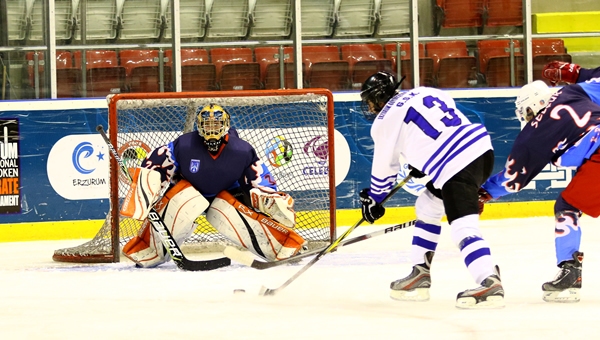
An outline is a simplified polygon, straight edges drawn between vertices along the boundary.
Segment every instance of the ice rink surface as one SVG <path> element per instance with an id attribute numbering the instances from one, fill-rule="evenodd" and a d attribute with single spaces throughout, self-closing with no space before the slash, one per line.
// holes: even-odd
<path id="1" fill-rule="evenodd" d="M 582 301 L 574 304 L 553 304 L 542 301 L 541 285 L 554 277 L 558 270 L 555 264 L 553 217 L 482 221 L 481 228 L 492 249 L 492 255 L 500 266 L 505 292 L 506 307 L 498 310 L 460 310 L 455 307 L 456 293 L 475 286 L 451 240 L 448 226 L 444 225 L 440 244 L 433 260 L 431 298 L 429 302 L 402 302 L 389 299 L 389 282 L 407 275 L 411 269 L 408 257 L 413 227 L 344 247 L 324 257 L 276 296 L 258 296 L 259 287 L 277 288 L 310 261 L 263 270 L 258 270 L 237 264 L 210 272 L 182 272 L 171 262 L 154 269 L 137 269 L 125 259 L 120 263 L 87 265 L 52 262 L 54 249 L 81 244 L 83 240 L 12 243 L 0 243 L 0 339 L 279 339 L 486 339 L 596 339 L 600 328 L 600 221 L 585 217 L 581 220 L 583 235 L 581 250 L 585 253 L 583 278 Z M 376 230 L 383 226 L 360 226 L 349 237 Z M 234 295 L 233 289 L 245 289 L 247 293 Z M 188 258 L 197 259 L 209 256 L 192 254 Z"/>

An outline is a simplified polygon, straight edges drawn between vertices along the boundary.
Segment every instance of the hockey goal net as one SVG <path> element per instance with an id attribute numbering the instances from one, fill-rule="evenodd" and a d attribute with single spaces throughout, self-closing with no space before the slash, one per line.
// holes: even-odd
<path id="1" fill-rule="evenodd" d="M 275 178 L 279 190 L 287 192 L 294 197 L 297 216 L 296 230 L 312 245 L 321 245 L 335 240 L 334 120 L 332 95 L 328 90 L 320 89 L 300 90 L 240 91 L 126 94 L 109 96 L 108 135 L 123 161 L 130 170 L 140 165 L 147 154 L 157 147 L 165 145 L 184 133 L 196 130 L 196 117 L 199 109 L 212 102 L 224 107 L 231 114 L 231 127 L 237 130 L 240 137 L 253 145 L 262 161 L 266 164 Z M 111 156 L 110 169 L 110 209 L 102 226 L 93 239 L 79 246 L 56 250 L 52 258 L 57 261 L 90 263 L 119 262 L 121 247 L 130 239 L 137 234 L 142 222 L 120 216 L 119 212 L 122 201 L 129 189 L 129 181 L 121 171 L 116 161 Z M 211 226 L 202 214 L 196 221 L 198 225 L 193 234 L 181 245 L 184 250 L 209 251 L 221 250 L 229 242 Z"/>

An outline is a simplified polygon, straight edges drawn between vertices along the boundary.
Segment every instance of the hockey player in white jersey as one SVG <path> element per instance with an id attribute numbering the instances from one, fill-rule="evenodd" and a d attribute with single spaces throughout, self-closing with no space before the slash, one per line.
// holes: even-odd
<path id="1" fill-rule="evenodd" d="M 432 261 L 441 232 L 441 221 L 445 213 L 451 228 L 451 237 L 458 248 L 469 272 L 479 287 L 458 293 L 456 304 L 457 308 L 498 308 L 504 306 L 504 293 L 498 268 L 493 260 L 488 243 L 484 239 L 479 228 L 478 199 L 478 189 L 492 173 L 494 156 L 490 137 L 482 124 L 471 123 L 456 107 L 454 100 L 446 93 L 435 88 L 421 87 L 403 92 L 398 91 L 400 83 L 391 73 L 378 72 L 366 80 L 362 87 L 361 95 L 365 117 L 375 119 L 370 131 L 374 142 L 374 154 L 371 175 L 371 187 L 361 190 L 362 213 L 365 220 L 372 223 L 384 215 L 385 209 L 380 203 L 393 187 L 400 169 L 400 159 L 401 155 L 412 168 L 411 174 L 416 177 L 430 176 L 431 180 L 417 199 L 415 205 L 417 218 L 411 248 L 412 272 L 406 277 L 391 283 L 391 297 L 396 300 L 415 301 L 428 301 L 431 283 L 430 270 Z"/>

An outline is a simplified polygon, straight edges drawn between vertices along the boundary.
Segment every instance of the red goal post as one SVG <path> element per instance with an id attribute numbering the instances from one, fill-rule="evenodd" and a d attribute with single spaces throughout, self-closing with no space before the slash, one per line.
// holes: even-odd
<path id="1" fill-rule="evenodd" d="M 231 127 L 237 131 L 240 137 L 254 146 L 259 157 L 268 167 L 278 184 L 278 189 L 289 193 L 294 197 L 297 216 L 296 231 L 315 247 L 332 242 L 336 237 L 334 114 L 332 93 L 325 89 L 291 89 L 281 90 L 151 93 L 133 93 L 108 95 L 108 135 L 123 161 L 130 170 L 140 165 L 147 154 L 157 147 L 165 145 L 182 134 L 196 130 L 196 118 L 198 110 L 208 104 L 213 103 L 223 106 L 231 115 Z M 53 259 L 57 261 L 87 263 L 119 262 L 121 247 L 138 232 L 142 222 L 120 216 L 120 206 L 129 188 L 129 182 L 120 170 L 115 158 L 110 159 L 110 207 L 103 225 L 93 239 L 79 246 L 54 251 Z M 230 243 L 210 225 L 202 215 L 196 219 L 197 229 L 181 246 L 186 250 L 215 251 Z"/>

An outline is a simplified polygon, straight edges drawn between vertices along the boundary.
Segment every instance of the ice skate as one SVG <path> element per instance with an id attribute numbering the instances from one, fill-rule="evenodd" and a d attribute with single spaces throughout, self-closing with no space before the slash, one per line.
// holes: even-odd
<path id="1" fill-rule="evenodd" d="M 464 309 L 482 309 L 501 308 L 505 306 L 504 299 L 504 291 L 501 282 L 498 265 L 495 268 L 495 274 L 489 276 L 483 280 L 480 287 L 474 289 L 470 289 L 460 293 L 457 296 L 456 307 Z"/>
<path id="2" fill-rule="evenodd" d="M 391 290 L 390 296 L 392 299 L 404 301 L 428 301 L 430 297 L 429 293 L 429 289 L 431 285 L 430 271 L 431 263 L 434 253 L 435 252 L 429 251 L 425 253 L 424 258 L 425 262 L 421 264 L 413 266 L 412 272 L 407 277 L 392 282 L 390 286 Z"/>
<path id="3" fill-rule="evenodd" d="M 546 282 L 542 285 L 543 295 L 543 300 L 549 302 L 560 302 L 571 303 L 580 301 L 580 291 L 582 284 L 582 270 L 583 252 L 575 252 L 573 255 L 573 260 L 565 261 L 561 262 L 559 266 L 560 270 L 553 281 Z"/>

